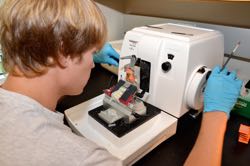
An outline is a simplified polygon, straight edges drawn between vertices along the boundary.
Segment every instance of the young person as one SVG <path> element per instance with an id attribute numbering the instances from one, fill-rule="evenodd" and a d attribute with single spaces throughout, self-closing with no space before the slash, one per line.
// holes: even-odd
<path id="1" fill-rule="evenodd" d="M 68 165 L 121 165 L 121 161 L 112 156 L 109 152 L 90 141 L 85 138 L 75 135 L 68 127 L 63 124 L 63 115 L 55 111 L 56 104 L 59 98 L 65 95 L 75 95 L 81 93 L 89 78 L 91 70 L 94 66 L 93 59 L 93 54 L 103 46 L 106 38 L 106 27 L 103 15 L 93 1 L 88 0 L 6 0 L 1 7 L 0 30 L 0 39 L 4 56 L 3 63 L 8 76 L 0 90 L 0 165 Z"/>
<path id="2" fill-rule="evenodd" d="M 91 141 L 73 134 L 70 129 L 63 124 L 63 115 L 55 111 L 58 99 L 65 95 L 75 95 L 81 93 L 89 78 L 91 70 L 94 66 L 93 59 L 93 54 L 103 46 L 106 36 L 106 25 L 102 14 L 93 2 L 89 0 L 6 0 L 0 9 L 0 40 L 4 56 L 4 66 L 8 76 L 0 90 L 0 165 L 115 165 L 121 165 L 121 161 L 115 158 L 104 149 L 96 145 Z M 233 71 L 229 76 L 226 71 L 215 68 L 210 76 L 205 93 L 205 112 L 200 135 L 194 148 L 186 162 L 187 165 L 202 164 L 207 161 L 213 164 L 220 164 L 222 142 L 227 118 L 227 114 L 236 100 L 241 84 Z M 106 46 L 97 55 L 97 63 L 101 59 L 108 63 L 113 63 L 106 59 L 112 58 L 113 50 L 109 50 L 110 46 Z M 202 160 L 195 161 L 200 154 Z"/>

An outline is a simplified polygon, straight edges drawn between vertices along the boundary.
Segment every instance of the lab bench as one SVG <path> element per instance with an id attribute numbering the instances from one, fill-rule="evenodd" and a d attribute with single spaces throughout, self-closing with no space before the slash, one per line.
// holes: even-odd
<path id="1" fill-rule="evenodd" d="M 192 148 L 198 135 L 202 117 L 200 114 L 195 120 L 187 113 L 178 120 L 177 133 L 162 143 L 157 147 L 133 165 L 138 166 L 150 166 L 155 165 L 160 166 L 167 165 L 176 166 L 183 165 L 184 162 Z M 250 164 L 250 146 L 246 144 L 238 143 L 238 131 L 240 124 L 250 125 L 250 120 L 236 115 L 231 115 L 230 119 L 229 119 L 225 136 L 223 150 L 222 165 L 225 166 L 246 166 Z M 95 68 L 92 71 L 90 79 L 83 91 L 83 93 L 77 96 L 66 96 L 61 99 L 58 103 L 57 108 L 58 111 L 62 112 L 70 107 L 74 106 L 103 93 L 103 90 L 108 88 L 113 85 L 117 82 L 117 76 L 110 72 L 104 69 L 99 65 L 97 64 Z M 66 125 L 68 123 L 65 121 Z"/>

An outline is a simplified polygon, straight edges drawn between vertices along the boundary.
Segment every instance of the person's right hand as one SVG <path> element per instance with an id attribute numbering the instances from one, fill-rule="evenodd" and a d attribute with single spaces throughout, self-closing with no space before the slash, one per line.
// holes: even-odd
<path id="1" fill-rule="evenodd" d="M 229 117 L 230 112 L 236 102 L 238 97 L 239 97 L 242 84 L 242 81 L 238 79 L 235 71 L 228 73 L 228 70 L 225 68 L 222 72 L 220 67 L 218 66 L 213 69 L 211 74 L 207 82 L 204 95 L 204 112 L 219 111 L 225 112 L 228 116 Z"/>

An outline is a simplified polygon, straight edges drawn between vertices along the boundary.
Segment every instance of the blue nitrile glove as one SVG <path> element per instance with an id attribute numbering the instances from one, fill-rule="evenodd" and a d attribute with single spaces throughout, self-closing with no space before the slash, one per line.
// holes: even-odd
<path id="1" fill-rule="evenodd" d="M 237 78 L 236 71 L 234 71 L 230 73 L 227 72 L 229 71 L 225 68 L 223 71 L 219 71 L 222 69 L 218 66 L 213 69 L 211 74 L 207 82 L 204 95 L 204 112 L 219 111 L 225 112 L 228 116 L 229 117 L 230 112 L 236 102 L 238 97 L 239 97 L 242 84 L 242 81 Z"/>
<path id="2" fill-rule="evenodd" d="M 120 55 L 112 48 L 111 44 L 107 43 L 106 43 L 101 50 L 94 55 L 94 59 L 93 59 L 95 63 L 103 63 L 112 65 L 117 66 L 118 66 L 118 62 Z"/>

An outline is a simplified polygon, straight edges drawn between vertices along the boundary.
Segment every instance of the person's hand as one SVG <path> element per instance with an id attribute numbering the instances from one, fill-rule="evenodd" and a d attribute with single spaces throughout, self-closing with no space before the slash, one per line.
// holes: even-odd
<path id="1" fill-rule="evenodd" d="M 111 44 L 107 43 L 106 43 L 100 51 L 95 54 L 93 59 L 95 63 L 103 63 L 112 65 L 117 66 L 118 66 L 118 62 L 120 55 L 112 48 Z"/>
<path id="2" fill-rule="evenodd" d="M 242 81 L 238 79 L 235 71 L 228 73 L 228 71 L 226 68 L 222 71 L 221 72 L 221 68 L 217 66 L 213 69 L 211 74 L 207 82 L 204 95 L 204 112 L 219 111 L 225 112 L 226 113 L 228 117 L 231 110 L 236 102 L 238 97 L 239 97 L 242 84 Z"/>

